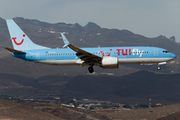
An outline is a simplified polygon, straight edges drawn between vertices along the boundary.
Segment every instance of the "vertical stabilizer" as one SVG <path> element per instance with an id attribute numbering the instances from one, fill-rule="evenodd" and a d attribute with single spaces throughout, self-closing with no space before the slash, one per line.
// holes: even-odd
<path id="1" fill-rule="evenodd" d="M 8 19 L 10 20 L 6 20 L 6 21 L 10 35 L 10 40 L 11 38 L 14 49 L 19 50 L 26 50 L 41 49 L 49 49 L 49 48 L 38 45 L 32 42 L 30 39 L 21 29 L 12 19 Z"/>

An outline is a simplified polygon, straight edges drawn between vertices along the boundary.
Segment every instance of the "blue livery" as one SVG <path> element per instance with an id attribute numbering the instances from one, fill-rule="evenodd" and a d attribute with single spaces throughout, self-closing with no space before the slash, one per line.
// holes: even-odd
<path id="1" fill-rule="evenodd" d="M 57 48 L 59 49 L 45 47 L 43 46 L 38 45 L 32 42 L 30 39 L 20 28 L 13 20 L 6 20 L 6 21 L 12 42 L 13 46 L 13 48 L 9 48 L 5 47 L 5 49 L 9 50 L 13 55 L 15 57 L 20 58 L 26 61 L 30 61 L 38 63 L 53 65 L 76 65 L 89 66 L 88 70 L 89 70 L 90 74 L 94 72 L 93 66 L 99 66 L 103 68 L 104 69 L 115 69 L 119 67 L 119 64 L 148 64 L 146 63 L 158 64 L 158 69 L 160 69 L 160 65 L 165 64 L 167 62 L 176 58 L 175 54 L 171 53 L 165 49 L 156 47 L 144 47 L 140 46 L 122 47 L 108 47 L 86 48 L 79 48 L 69 43 L 69 42 L 62 32 L 61 35 L 63 39 L 64 43 L 64 44 L 63 48 Z"/>

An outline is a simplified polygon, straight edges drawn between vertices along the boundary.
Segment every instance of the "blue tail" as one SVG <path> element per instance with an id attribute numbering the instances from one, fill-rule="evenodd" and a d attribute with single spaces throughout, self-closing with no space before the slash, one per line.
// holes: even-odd
<path id="1" fill-rule="evenodd" d="M 20 28 L 11 18 L 10 20 L 6 20 L 6 21 L 10 35 L 14 49 L 17 50 L 22 50 L 20 51 L 27 50 L 42 49 L 49 49 L 49 48 L 42 46 L 36 44 L 31 41 L 30 39 Z"/>

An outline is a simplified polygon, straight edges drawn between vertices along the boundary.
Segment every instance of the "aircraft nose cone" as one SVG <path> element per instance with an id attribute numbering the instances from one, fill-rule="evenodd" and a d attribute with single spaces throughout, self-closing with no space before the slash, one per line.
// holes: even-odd
<path id="1" fill-rule="evenodd" d="M 172 53 L 171 54 L 171 58 L 176 58 L 176 55 Z"/>

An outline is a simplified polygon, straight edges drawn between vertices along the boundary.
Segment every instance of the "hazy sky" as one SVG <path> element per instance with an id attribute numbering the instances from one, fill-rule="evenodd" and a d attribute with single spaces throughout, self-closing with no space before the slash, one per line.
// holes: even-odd
<path id="1" fill-rule="evenodd" d="M 164 35 L 169 38 L 174 35 L 176 37 L 176 41 L 180 41 L 180 0 L 0 0 L 0 17 L 7 19 L 17 17 L 23 17 L 29 19 L 37 19 L 41 21 L 53 23 L 61 22 L 70 23 L 75 24 L 73 23 L 78 23 L 83 26 L 90 22 L 94 22 L 103 28 L 116 28 L 121 30 L 126 29 L 131 31 L 137 34 L 143 35 L 147 37 L 156 37 L 160 35 Z"/>

